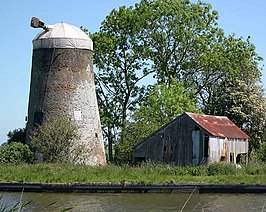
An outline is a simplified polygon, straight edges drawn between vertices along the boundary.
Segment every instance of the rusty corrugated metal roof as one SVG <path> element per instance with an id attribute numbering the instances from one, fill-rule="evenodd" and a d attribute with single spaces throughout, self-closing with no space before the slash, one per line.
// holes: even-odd
<path id="1" fill-rule="evenodd" d="M 189 116 L 199 125 L 212 135 L 218 137 L 237 138 L 249 139 L 249 136 L 239 128 L 230 120 L 225 116 L 216 116 L 199 114 L 189 113 L 185 113 Z"/>

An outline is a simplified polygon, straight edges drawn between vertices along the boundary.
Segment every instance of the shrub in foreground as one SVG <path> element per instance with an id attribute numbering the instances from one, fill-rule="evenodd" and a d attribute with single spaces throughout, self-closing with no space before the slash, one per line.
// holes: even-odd
<path id="1" fill-rule="evenodd" d="M 41 125 L 34 129 L 31 135 L 31 144 L 35 152 L 41 153 L 43 161 L 50 163 L 59 162 L 68 162 L 70 156 L 73 149 L 74 140 L 78 137 L 78 130 L 77 126 L 72 123 L 67 117 L 55 116 L 48 116 Z"/>

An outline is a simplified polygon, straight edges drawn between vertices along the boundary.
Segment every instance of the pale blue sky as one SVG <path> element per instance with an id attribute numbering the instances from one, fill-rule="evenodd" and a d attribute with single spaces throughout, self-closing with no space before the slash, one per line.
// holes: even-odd
<path id="1" fill-rule="evenodd" d="M 0 7 L 0 24 L 1 28 L 0 39 L 0 71 L 1 75 L 0 80 L 0 143 L 6 141 L 6 134 L 12 129 L 25 127 L 25 118 L 27 111 L 30 79 L 32 48 L 32 40 L 39 31 L 39 29 L 34 29 L 29 26 L 31 17 L 37 16 L 47 24 L 54 24 L 59 22 L 63 22 L 78 26 L 83 26 L 92 32 L 98 31 L 100 24 L 113 8 L 117 8 L 123 5 L 133 5 L 140 0 L 75 0 L 52 0 L 41 1 L 31 0 L 12 0 L 1 0 Z M 252 43 L 254 43 L 257 49 L 257 53 L 261 56 L 266 59 L 266 29 L 265 22 L 266 0 L 256 0 L 252 1 L 244 0 L 206 0 L 205 2 L 212 4 L 213 8 L 219 12 L 219 26 L 224 29 L 226 34 L 234 33 L 245 38 L 250 35 Z M 263 81 L 266 85 L 266 74 L 264 67 L 263 72 Z M 266 63 L 262 61 L 261 66 Z"/>

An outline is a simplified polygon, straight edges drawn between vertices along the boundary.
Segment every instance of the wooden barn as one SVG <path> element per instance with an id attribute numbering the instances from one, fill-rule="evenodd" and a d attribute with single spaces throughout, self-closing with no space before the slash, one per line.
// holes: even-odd
<path id="1" fill-rule="evenodd" d="M 196 166 L 206 164 L 213 162 L 222 162 L 236 164 L 243 161 L 247 164 L 248 146 L 248 140 L 249 136 L 240 129 L 231 121 L 226 116 L 216 116 L 188 113 L 186 112 L 179 116 L 175 119 L 152 134 L 137 145 L 134 148 L 133 154 L 135 163 L 142 162 L 152 162 L 172 164 L 182 166 L 186 166 L 191 165 Z"/>

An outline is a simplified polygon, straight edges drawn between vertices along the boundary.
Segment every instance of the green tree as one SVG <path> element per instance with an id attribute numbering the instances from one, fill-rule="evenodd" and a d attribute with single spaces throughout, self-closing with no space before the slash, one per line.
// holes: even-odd
<path id="1" fill-rule="evenodd" d="M 141 105 L 138 111 L 136 111 L 133 117 L 137 117 L 141 119 L 138 121 L 140 121 L 147 125 L 147 126 L 151 126 L 155 125 L 155 128 L 158 128 L 165 124 L 169 122 L 179 115 L 184 112 L 193 112 L 198 111 L 197 106 L 196 100 L 193 94 L 194 94 L 193 90 L 185 90 L 185 89 L 182 83 L 179 83 L 172 79 L 170 84 L 163 83 L 159 85 L 155 84 L 154 88 L 150 92 L 146 100 L 143 105 Z"/>
<path id="2" fill-rule="evenodd" d="M 266 104 L 264 92 L 260 82 L 261 72 L 258 66 L 258 62 L 262 59 L 255 53 L 255 46 L 249 42 L 249 38 L 245 41 L 241 38 L 237 39 L 232 36 L 229 36 L 224 44 L 228 50 L 228 59 L 231 61 L 227 63 L 231 65 L 232 71 L 221 77 L 220 81 L 213 85 L 212 86 L 212 92 L 209 96 L 209 100 L 204 108 L 204 112 L 217 115 L 225 115 L 250 136 L 250 147 L 253 148 L 258 149 L 263 140 L 263 131 L 266 125 Z"/>
<path id="3" fill-rule="evenodd" d="M 140 45 L 141 42 L 138 37 L 140 26 L 138 23 L 139 14 L 131 7 L 127 8 L 123 6 L 118 9 L 111 12 L 101 24 L 100 31 L 90 35 L 94 43 L 94 62 L 97 68 L 96 73 L 96 86 L 104 134 L 108 141 L 109 153 L 109 159 L 112 159 L 112 146 L 118 140 L 118 136 L 123 141 L 126 122 L 128 118 L 129 113 L 136 108 L 144 91 L 144 87 L 140 86 L 140 81 L 151 73 L 148 62 L 140 56 L 142 49 Z"/>
<path id="4" fill-rule="evenodd" d="M 14 131 L 9 131 L 7 135 L 8 139 L 8 141 L 7 139 L 8 143 L 15 142 L 20 142 L 24 144 L 25 144 L 25 140 L 26 134 L 25 128 L 20 128 L 16 129 L 12 130 Z"/>
<path id="5" fill-rule="evenodd" d="M 46 118 L 42 124 L 33 130 L 31 134 L 30 142 L 33 149 L 36 153 L 42 153 L 42 160 L 46 162 L 71 162 L 73 155 L 72 156 L 74 145 L 74 141 L 78 136 L 78 130 L 77 126 L 72 123 L 68 118 L 64 117 L 51 116 Z"/>
<path id="6" fill-rule="evenodd" d="M 131 162 L 132 158 L 132 154 L 133 146 L 142 140 L 150 134 L 164 125 L 171 121 L 179 115 L 184 112 L 198 112 L 196 100 L 193 95 L 194 91 L 185 90 L 182 84 L 179 83 L 172 79 L 170 84 L 165 83 L 158 85 L 157 83 L 150 92 L 144 104 L 140 106 L 139 110 L 135 111 L 130 121 L 128 121 L 125 136 L 125 140 L 116 145 L 116 161 L 119 163 L 126 163 Z"/>
<path id="7" fill-rule="evenodd" d="M 158 83 L 164 82 L 169 83 L 172 78 L 177 80 L 178 82 L 182 82 L 186 89 L 193 88 L 198 100 L 199 106 L 204 110 L 212 104 L 213 98 L 228 77 L 243 78 L 243 71 L 248 78 L 252 75 L 254 80 L 248 82 L 254 84 L 260 79 L 260 71 L 258 67 L 258 63 L 261 59 L 255 51 L 255 46 L 250 43 L 250 39 L 244 40 L 241 38 L 236 38 L 234 34 L 227 37 L 224 34 L 222 29 L 217 26 L 218 12 L 213 10 L 211 5 L 203 2 L 193 3 L 187 0 L 144 0 L 135 6 L 139 14 L 142 14 L 142 24 L 143 28 L 140 32 L 140 36 L 145 50 L 142 57 L 148 57 L 152 64 L 156 72 L 156 76 Z"/>
<path id="8" fill-rule="evenodd" d="M 211 10 L 210 4 L 200 3 L 194 4 L 187 1 L 163 0 L 144 0 L 134 6 L 127 8 L 124 6 L 112 11 L 101 24 L 100 31 L 91 35 L 95 48 L 94 61 L 98 69 L 96 78 L 97 84 L 98 97 L 105 136 L 108 140 L 109 146 L 109 157 L 112 158 L 112 144 L 119 139 L 123 142 L 126 123 L 130 114 L 136 107 L 140 103 L 145 89 L 139 86 L 139 82 L 151 73 L 156 73 L 157 80 L 161 83 L 165 82 L 170 83 L 171 78 L 184 82 L 184 86 L 187 81 L 184 79 L 190 78 L 195 69 L 202 66 L 200 64 L 188 73 L 190 64 L 194 59 L 197 51 L 197 56 L 210 51 L 210 45 L 218 39 L 216 38 L 221 31 L 216 26 L 216 21 L 218 17 L 217 12 Z"/>
<path id="9" fill-rule="evenodd" d="M 210 113 L 217 115 L 225 115 L 230 119 L 250 136 L 250 147 L 253 148 L 258 149 L 260 145 L 263 141 L 263 130 L 265 127 L 266 121 L 265 117 L 266 111 L 266 106 L 264 94 L 260 87 L 256 84 L 248 86 L 243 80 L 237 79 L 231 80 L 229 79 L 224 82 L 224 85 L 219 88 L 223 91 L 221 95 L 213 97 L 215 99 L 213 103 L 208 105 L 206 109 L 210 109 Z"/>
<path id="10" fill-rule="evenodd" d="M 143 27 L 139 35 L 145 48 L 144 56 L 149 58 L 153 65 L 153 67 L 156 72 L 156 77 L 159 83 L 162 82 L 170 83 L 170 80 L 173 78 L 180 82 L 190 82 L 193 77 L 195 79 L 203 68 L 203 60 L 209 52 L 223 35 L 222 30 L 217 27 L 218 13 L 211 10 L 211 5 L 203 2 L 193 3 L 187 0 L 143 0 L 135 6 L 139 14 L 142 14 L 142 25 Z M 191 87 L 191 83 L 187 85 Z"/>

